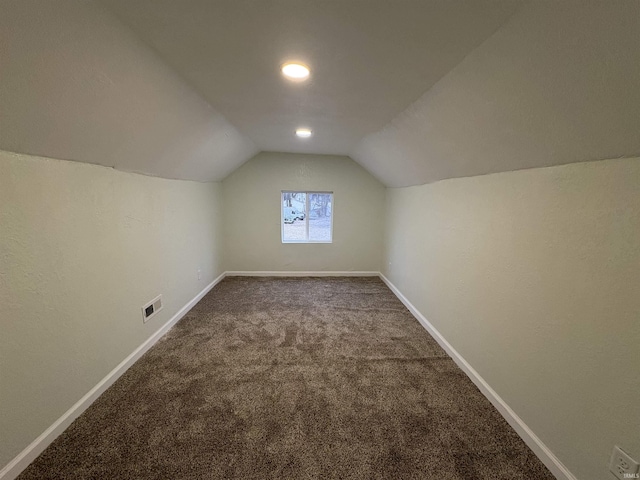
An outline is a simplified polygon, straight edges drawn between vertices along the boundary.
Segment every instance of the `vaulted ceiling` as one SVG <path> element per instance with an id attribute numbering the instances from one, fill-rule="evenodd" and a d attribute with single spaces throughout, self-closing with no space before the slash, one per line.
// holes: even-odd
<path id="1" fill-rule="evenodd" d="M 640 1 L 620 0 L 616 2 L 487 0 L 119 0 L 0 0 L 0 149 L 99 164 L 164 177 L 210 181 L 220 180 L 259 151 L 274 151 L 349 155 L 389 186 L 405 186 L 456 177 L 640 154 L 640 65 Z M 308 82 L 292 83 L 279 74 L 281 63 L 297 59 L 312 68 Z M 309 140 L 296 138 L 293 131 L 303 125 L 315 133 Z"/>
<path id="2" fill-rule="evenodd" d="M 387 0 L 185 0 L 102 0 L 107 6 L 143 40 L 261 150 L 348 155 L 363 137 L 378 130 L 424 93 L 504 23 L 515 11 L 520 2 L 512 0 L 391 1 Z M 293 83 L 284 79 L 279 66 L 293 59 L 310 66 L 312 73 L 307 83 Z M 313 138 L 302 141 L 292 134 L 301 124 L 314 130 Z"/>

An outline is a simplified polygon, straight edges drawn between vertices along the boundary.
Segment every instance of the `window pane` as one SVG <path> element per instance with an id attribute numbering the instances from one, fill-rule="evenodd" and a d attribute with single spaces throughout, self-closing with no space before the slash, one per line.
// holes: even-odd
<path id="1" fill-rule="evenodd" d="M 306 232 L 306 226 L 307 216 L 305 212 L 306 208 L 306 194 L 303 192 L 282 192 L 282 199 L 283 241 L 287 241 L 302 242 L 307 241 Z"/>
<path id="2" fill-rule="evenodd" d="M 315 241 L 332 242 L 332 237 L 331 227 L 332 223 L 332 195 L 324 193 L 309 193 L 309 241 Z"/>

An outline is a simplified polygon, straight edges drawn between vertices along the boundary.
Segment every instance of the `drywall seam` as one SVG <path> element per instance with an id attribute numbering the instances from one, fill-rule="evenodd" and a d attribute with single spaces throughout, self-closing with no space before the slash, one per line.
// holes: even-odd
<path id="1" fill-rule="evenodd" d="M 545 465 L 558 480 L 578 480 L 542 441 L 476 371 L 453 347 L 440 333 L 416 308 L 385 275 L 381 273 L 378 275 L 410 312 L 421 324 L 479 389 L 483 395 L 487 398 L 534 453 Z"/>
<path id="2" fill-rule="evenodd" d="M 226 276 L 223 272 L 175 314 L 171 319 L 135 350 L 108 374 L 75 404 L 11 461 L 0 471 L 0 480 L 13 480 L 55 440 L 79 416 L 105 391 L 121 377 L 127 370 L 180 320 L 216 285 Z"/>
<path id="3" fill-rule="evenodd" d="M 380 276 L 379 272 L 373 271 L 228 271 L 224 275 L 229 276 L 266 277 L 359 277 Z"/>

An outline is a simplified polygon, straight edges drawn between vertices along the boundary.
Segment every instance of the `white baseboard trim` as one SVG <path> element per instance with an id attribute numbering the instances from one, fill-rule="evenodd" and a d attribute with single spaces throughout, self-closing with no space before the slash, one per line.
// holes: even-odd
<path id="1" fill-rule="evenodd" d="M 222 273 L 182 308 L 165 324 L 127 357 L 66 412 L 0 471 L 0 480 L 13 480 L 80 415 L 108 388 L 123 374 L 168 331 L 219 282 L 226 276 Z"/>
<path id="2" fill-rule="evenodd" d="M 399 290 L 390 280 L 380 273 L 380 277 L 384 282 L 413 315 L 454 361 L 465 373 L 492 404 L 534 453 L 558 480 L 578 480 L 567 468 L 493 389 L 489 385 L 479 374 L 453 347 Z"/>
<path id="3" fill-rule="evenodd" d="M 247 276 L 270 277 L 328 277 L 332 276 L 339 277 L 362 277 L 379 276 L 379 272 L 375 271 L 227 271 L 225 276 Z"/>
<path id="4" fill-rule="evenodd" d="M 486 382 L 478 373 L 447 341 L 438 331 L 382 273 L 366 271 L 321 271 L 317 272 L 283 271 L 228 271 L 219 276 L 183 307 L 164 325 L 117 366 L 64 414 L 0 471 L 0 480 L 13 480 L 50 444 L 109 387 L 148 350 L 217 284 L 227 276 L 379 276 L 391 290 L 480 390 L 558 480 L 578 480 L 522 420 Z"/>

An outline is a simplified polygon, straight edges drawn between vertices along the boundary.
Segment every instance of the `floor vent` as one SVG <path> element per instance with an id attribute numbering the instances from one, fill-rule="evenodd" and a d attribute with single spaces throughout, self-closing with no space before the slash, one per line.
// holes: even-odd
<path id="1" fill-rule="evenodd" d="M 156 314 L 163 308 L 162 301 L 162 295 L 160 295 L 154 299 L 150 302 L 142 307 L 143 323 L 145 323 Z"/>

